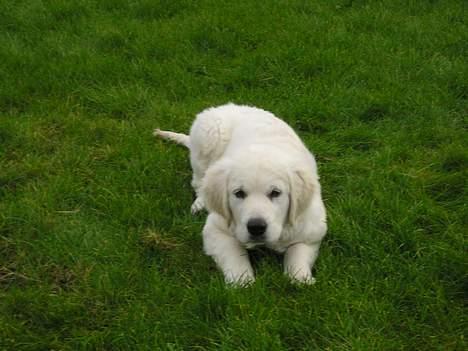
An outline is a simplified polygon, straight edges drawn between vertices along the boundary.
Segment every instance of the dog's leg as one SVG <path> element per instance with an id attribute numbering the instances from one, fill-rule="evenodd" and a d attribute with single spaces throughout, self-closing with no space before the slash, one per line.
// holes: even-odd
<path id="1" fill-rule="evenodd" d="M 201 177 L 196 170 L 196 168 L 194 168 L 193 178 L 191 183 L 196 195 L 196 198 L 193 203 L 191 207 L 191 211 L 192 215 L 197 213 L 205 208 L 205 204 L 203 199 L 199 191 L 201 183 Z"/>
<path id="2" fill-rule="evenodd" d="M 191 207 L 191 213 L 195 214 L 204 209 L 205 205 L 203 198 L 201 197 L 200 190 L 203 178 L 208 167 L 208 162 L 201 157 L 197 151 L 191 149 L 190 158 L 191 165 L 193 173 L 192 178 L 191 184 L 196 194 L 196 198 L 193 203 Z M 195 143 L 195 147 L 197 146 Z"/>
<path id="3" fill-rule="evenodd" d="M 285 253 L 284 262 L 284 269 L 286 274 L 295 282 L 306 284 L 311 284 L 315 283 L 315 279 L 312 275 L 311 269 L 318 255 L 320 243 L 312 244 L 297 243 L 290 246 Z"/>
<path id="4" fill-rule="evenodd" d="M 198 213 L 199 212 L 205 208 L 205 204 L 204 203 L 203 198 L 198 195 L 194 201 L 191 206 L 191 213 L 194 214 Z"/>
<path id="5" fill-rule="evenodd" d="M 210 214 L 203 230 L 203 236 L 204 250 L 207 255 L 211 256 L 222 271 L 224 275 L 226 283 L 238 286 L 246 286 L 254 281 L 254 273 L 246 250 L 241 245 L 238 240 L 231 235 L 225 219 L 216 214 Z"/>

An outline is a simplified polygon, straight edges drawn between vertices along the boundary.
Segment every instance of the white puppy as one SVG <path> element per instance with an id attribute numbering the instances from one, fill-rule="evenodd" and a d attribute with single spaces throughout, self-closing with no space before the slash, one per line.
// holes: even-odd
<path id="1" fill-rule="evenodd" d="M 203 232 L 204 252 L 213 258 L 223 273 L 227 284 L 245 285 L 254 281 L 254 273 L 246 250 L 261 244 L 284 254 L 284 271 L 293 281 L 309 284 L 315 282 L 310 269 L 317 257 L 321 241 L 327 231 L 325 207 L 323 203 L 315 159 L 292 129 L 287 124 L 270 113 L 258 108 L 228 104 L 219 107 L 209 108 L 198 114 L 191 128 L 189 136 L 178 133 L 156 130 L 154 134 L 177 142 L 189 148 L 193 175 L 192 184 L 198 196 L 192 206 L 192 212 L 196 212 L 206 206 L 209 213 Z"/>

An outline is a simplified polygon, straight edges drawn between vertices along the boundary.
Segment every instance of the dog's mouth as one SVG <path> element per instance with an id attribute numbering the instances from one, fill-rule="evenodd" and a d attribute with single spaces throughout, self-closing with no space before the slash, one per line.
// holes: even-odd
<path id="1" fill-rule="evenodd" d="M 251 249 L 260 246 L 265 246 L 266 242 L 264 241 L 249 241 L 243 244 L 247 249 Z"/>

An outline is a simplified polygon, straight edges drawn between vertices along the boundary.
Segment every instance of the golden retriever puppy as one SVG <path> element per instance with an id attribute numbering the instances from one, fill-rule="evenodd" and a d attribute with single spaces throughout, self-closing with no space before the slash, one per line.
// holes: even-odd
<path id="1" fill-rule="evenodd" d="M 244 286 L 254 281 L 254 273 L 246 249 L 262 245 L 284 254 L 284 272 L 295 282 L 310 284 L 314 282 L 311 269 L 317 257 L 321 241 L 327 232 L 326 213 L 321 196 L 321 191 L 315 159 L 291 127 L 271 113 L 254 107 L 231 104 L 207 109 L 198 114 L 191 128 L 190 135 L 158 130 L 154 134 L 189 147 L 193 177 L 192 184 L 197 196 L 192 206 L 192 213 L 206 208 L 209 213 L 203 231 L 204 252 L 212 257 L 223 273 L 227 283 Z"/>

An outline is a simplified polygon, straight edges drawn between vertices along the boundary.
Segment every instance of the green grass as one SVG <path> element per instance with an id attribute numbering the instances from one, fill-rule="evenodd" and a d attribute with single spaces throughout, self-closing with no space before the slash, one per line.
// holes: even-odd
<path id="1" fill-rule="evenodd" d="M 0 1 L 0 350 L 466 350 L 466 253 L 467 203 L 468 30 L 465 1 L 354 1 L 350 0 L 284 1 L 195 1 L 46 0 Z M 190 169 L 186 150 L 154 139 L 151 134 L 154 127 L 187 132 L 194 115 L 206 107 L 230 101 L 251 104 L 270 110 L 291 124 L 317 156 L 329 219 L 329 230 L 316 266 L 317 285 L 310 287 L 293 287 L 281 273 L 281 260 L 269 251 L 254 252 L 257 282 L 250 289 L 226 289 L 211 259 L 203 255 L 200 235 L 205 215 L 191 216 Z"/>

